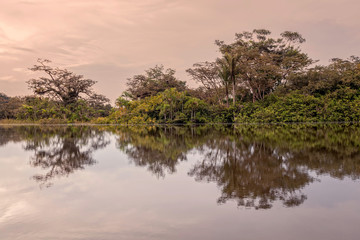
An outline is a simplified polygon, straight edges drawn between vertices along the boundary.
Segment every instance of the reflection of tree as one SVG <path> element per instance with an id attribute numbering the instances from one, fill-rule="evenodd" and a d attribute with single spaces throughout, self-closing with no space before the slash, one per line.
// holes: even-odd
<path id="1" fill-rule="evenodd" d="M 341 179 L 347 177 L 354 179 L 360 179 L 360 130 L 359 125 L 345 125 L 337 124 L 323 125 L 316 124 L 300 125 L 262 125 L 208 126 L 192 127 L 188 126 L 126 127 L 37 127 L 33 126 L 11 127 L 0 127 L 0 145 L 11 141 L 15 142 L 24 141 L 26 150 L 35 152 L 30 161 L 31 166 L 43 168 L 46 174 L 34 176 L 36 180 L 43 184 L 47 184 L 54 178 L 58 176 L 66 176 L 95 162 L 92 156 L 94 151 L 107 145 L 106 132 L 112 132 L 117 138 L 117 147 L 128 155 L 129 159 L 137 166 L 147 167 L 149 171 L 158 176 L 165 176 L 166 172 L 171 173 L 176 172 L 176 168 L 181 161 L 187 160 L 189 154 L 193 149 L 200 158 L 189 171 L 189 175 L 194 177 L 198 181 L 216 182 L 222 192 L 217 202 L 224 203 L 230 200 L 235 200 L 240 206 L 251 207 L 262 209 L 269 208 L 276 202 L 280 201 L 286 206 L 296 206 L 305 201 L 306 197 L 302 192 L 303 187 L 313 182 L 315 175 L 327 175 Z"/>
<path id="2" fill-rule="evenodd" d="M 305 167 L 306 169 L 315 171 L 319 175 L 326 174 L 339 179 L 346 177 L 350 177 L 353 179 L 360 179 L 360 126 L 357 124 L 348 125 L 340 124 L 311 124 L 303 125 L 299 124 L 297 125 L 271 125 L 243 126 L 237 127 L 237 133 L 243 137 L 242 141 L 246 142 L 251 141 L 262 142 L 273 149 L 277 149 L 280 154 L 287 155 L 292 164 Z"/>
<path id="3" fill-rule="evenodd" d="M 127 128 L 117 128 L 116 133 L 118 137 L 117 144 L 118 148 L 125 152 L 133 163 L 137 166 L 146 166 L 150 172 L 154 173 L 156 176 L 161 177 L 165 176 L 165 172 L 172 173 L 176 172 L 176 164 L 187 159 L 186 153 L 193 148 L 200 140 L 199 129 L 195 130 L 194 128 L 186 127 L 177 127 L 173 126 L 171 127 L 156 127 L 131 129 Z"/>
<path id="4" fill-rule="evenodd" d="M 82 169 L 87 165 L 92 165 L 96 163 L 92 155 L 95 150 L 102 148 L 109 144 L 104 131 L 100 131 L 99 129 L 85 126 L 53 127 L 24 126 L 22 127 L 16 127 L 8 128 L 6 137 L 9 141 L 20 140 L 25 142 L 24 150 L 29 151 L 33 151 L 34 155 L 30 159 L 30 165 L 34 167 L 39 167 L 47 171 L 45 174 L 34 175 L 34 179 L 44 185 L 51 185 L 50 181 L 55 177 L 66 176 L 78 170 Z"/>
<path id="5" fill-rule="evenodd" d="M 308 198 L 301 192 L 304 187 L 315 180 L 310 171 L 319 175 L 327 174 L 336 178 L 350 177 L 355 179 L 360 177 L 360 129 L 358 125 L 345 126 L 340 124 L 328 125 L 238 125 L 230 127 L 222 126 L 182 127 L 154 127 L 147 129 L 137 127 L 137 129 L 119 128 L 114 132 L 118 137 L 118 145 L 137 166 L 147 166 L 149 170 L 159 176 L 164 176 L 165 171 L 172 173 L 176 171 L 176 167 L 179 162 L 187 159 L 187 155 L 191 149 L 196 149 L 203 159 L 197 162 L 189 172 L 189 176 L 194 176 L 196 180 L 201 181 L 216 182 L 222 192 L 218 202 L 223 204 L 229 200 L 235 200 L 240 206 L 251 207 L 258 209 L 270 208 L 274 202 L 279 201 L 288 207 L 300 205 Z"/>
<path id="6" fill-rule="evenodd" d="M 242 206 L 261 208 L 270 208 L 273 201 L 280 200 L 286 206 L 295 206 L 301 204 L 307 197 L 300 192 L 302 188 L 314 180 L 309 171 L 314 171 L 319 175 L 327 174 L 337 178 L 350 177 L 354 179 L 360 178 L 360 130 L 357 125 L 346 126 L 339 124 L 333 125 L 243 125 L 235 126 L 233 133 L 224 137 L 210 140 L 202 147 L 204 156 L 203 160 L 195 165 L 189 174 L 199 180 L 215 181 L 222 190 L 222 195 L 218 200 L 221 204 L 233 198 Z"/>
<path id="7" fill-rule="evenodd" d="M 29 127 L 22 126 L 14 127 L 10 125 L 5 125 L 1 126 L 0 124 L 0 147 L 4 146 L 7 144 L 11 142 L 18 142 L 22 141 L 24 137 L 23 138 L 22 133 L 28 129 Z"/>
<path id="8" fill-rule="evenodd" d="M 233 199 L 237 201 L 239 206 L 254 207 L 258 209 L 270 208 L 275 200 L 281 200 L 285 206 L 296 206 L 302 203 L 307 197 L 299 190 L 314 179 L 302 168 L 292 164 L 287 160 L 286 156 L 282 156 L 277 153 L 276 149 L 272 149 L 261 143 L 249 143 L 231 141 L 227 138 L 209 140 L 204 149 L 204 158 L 191 169 L 189 173 L 190 176 L 195 176 L 196 180 L 203 181 L 203 180 L 216 182 L 221 189 L 222 194 L 218 201 L 220 203 L 224 203 L 228 200 Z"/>
<path id="9" fill-rule="evenodd" d="M 35 167 L 40 167 L 47 170 L 46 174 L 34 176 L 34 179 L 42 183 L 43 184 L 48 182 L 55 177 L 66 176 L 75 171 L 82 169 L 87 165 L 92 165 L 96 163 L 92 156 L 93 151 L 105 147 L 109 142 L 106 138 L 103 132 L 101 132 L 94 128 L 84 127 L 68 127 L 66 128 L 57 129 L 56 134 L 50 137 L 44 137 L 45 135 L 41 133 L 27 142 L 25 148 L 26 150 L 33 151 L 35 156 L 31 157 L 30 164 Z"/>

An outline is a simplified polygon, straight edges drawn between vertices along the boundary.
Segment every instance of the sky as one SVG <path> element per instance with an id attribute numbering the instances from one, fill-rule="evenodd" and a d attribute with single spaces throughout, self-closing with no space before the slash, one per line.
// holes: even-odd
<path id="1" fill-rule="evenodd" d="M 360 56 L 360 16 L 358 12 L 360 5 L 360 0 L 178 0 L 8 0 L 0 0 L 0 91 L 10 96 L 23 96 L 32 93 L 27 87 L 26 81 L 37 76 L 27 69 L 35 64 L 38 58 L 51 59 L 53 66 L 69 69 L 76 73 L 97 81 L 94 90 L 110 98 L 112 102 L 126 89 L 126 79 L 137 74 L 142 74 L 145 70 L 160 64 L 176 70 L 176 76 L 181 80 L 186 80 L 191 88 L 197 86 L 184 71 L 197 62 L 213 61 L 219 54 L 213 42 L 217 39 L 231 42 L 234 38 L 235 33 L 261 28 L 269 29 L 275 38 L 285 30 L 296 31 L 302 34 L 307 40 L 302 49 L 321 64 L 327 64 L 329 59 L 335 57 L 346 58 L 352 55 Z"/>

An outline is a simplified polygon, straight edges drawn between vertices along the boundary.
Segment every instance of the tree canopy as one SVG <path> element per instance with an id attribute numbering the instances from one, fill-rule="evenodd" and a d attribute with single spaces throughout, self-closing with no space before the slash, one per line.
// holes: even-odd
<path id="1" fill-rule="evenodd" d="M 260 29 L 256 29 L 251 32 L 246 31 L 235 35 L 236 37 L 234 42 L 227 44 L 223 41 L 218 40 L 215 42 L 219 49 L 221 56 L 213 63 L 198 63 L 194 64 L 193 68 L 186 70 L 192 78 L 203 85 L 208 91 L 212 89 L 217 93 L 221 92 L 220 89 L 226 94 L 217 94 L 221 103 L 222 98 L 226 97 L 228 103 L 230 88 L 232 89 L 233 106 L 239 95 L 239 89 L 247 91 L 252 97 L 253 102 L 262 99 L 268 94 L 272 92 L 280 85 L 286 85 L 292 75 L 302 73 L 314 61 L 301 51 L 300 46 L 305 40 L 299 33 L 287 31 L 283 32 L 279 38 L 272 38 L 270 30 Z"/>
<path id="2" fill-rule="evenodd" d="M 170 68 L 165 70 L 163 65 L 159 65 L 161 66 L 156 66 L 145 71 L 145 74 L 136 75 L 131 78 L 129 78 L 127 84 L 128 88 L 124 95 L 132 99 L 142 99 L 151 96 L 155 96 L 157 93 L 165 91 L 167 89 L 174 88 L 179 91 L 183 91 L 187 89 L 185 81 L 178 80 L 175 76 L 175 70 Z"/>
<path id="3" fill-rule="evenodd" d="M 34 65 L 30 70 L 37 72 L 41 72 L 46 74 L 46 77 L 41 77 L 27 81 L 29 89 L 33 90 L 36 95 L 43 96 L 50 98 L 50 99 L 62 102 L 66 106 L 76 103 L 80 99 L 93 102 L 100 102 L 105 103 L 109 101 L 106 97 L 102 95 L 96 94 L 92 88 L 96 81 L 89 79 L 84 78 L 84 76 L 76 74 L 66 69 L 61 69 L 57 67 L 52 67 L 48 65 L 52 61 L 45 59 L 38 59 L 38 64 Z"/>

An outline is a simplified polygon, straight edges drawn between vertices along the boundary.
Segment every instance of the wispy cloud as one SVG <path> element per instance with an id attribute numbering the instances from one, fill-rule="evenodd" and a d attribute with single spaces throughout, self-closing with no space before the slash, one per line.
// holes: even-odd
<path id="1" fill-rule="evenodd" d="M 8 81 L 13 82 L 11 81 L 16 81 L 16 78 L 15 80 L 14 76 L 9 75 L 7 76 L 0 76 L 0 81 Z"/>

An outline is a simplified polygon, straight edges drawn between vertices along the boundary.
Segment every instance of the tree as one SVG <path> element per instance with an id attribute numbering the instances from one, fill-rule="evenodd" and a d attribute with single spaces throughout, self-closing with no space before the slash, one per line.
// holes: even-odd
<path id="1" fill-rule="evenodd" d="M 228 107 L 228 89 L 229 75 L 227 69 L 224 69 L 222 66 L 215 62 L 202 62 L 193 64 L 193 68 L 187 69 L 186 71 L 196 82 L 201 83 L 205 91 L 212 91 L 214 92 L 213 96 L 216 98 L 217 102 L 221 104 L 224 96 L 224 86 L 225 88 L 225 94 Z"/>
<path id="2" fill-rule="evenodd" d="M 244 86 L 250 91 L 253 97 L 253 101 L 262 99 L 280 85 L 286 85 L 291 75 L 299 73 L 303 71 L 314 62 L 306 54 L 301 52 L 299 45 L 306 40 L 298 33 L 294 32 L 286 31 L 282 33 L 280 38 L 277 39 L 270 37 L 271 32 L 264 29 L 256 29 L 251 32 L 244 32 L 236 34 L 236 38 L 234 42 L 230 44 L 226 44 L 222 41 L 215 41 L 223 56 L 218 60 L 223 62 L 230 72 L 231 80 L 233 84 L 233 94 L 236 98 L 236 92 L 235 88 L 239 85 Z"/>
<path id="3" fill-rule="evenodd" d="M 6 94 L 5 94 L 0 92 L 0 103 L 2 103 L 10 99 L 9 98 Z"/>
<path id="4" fill-rule="evenodd" d="M 10 97 L 2 93 L 0 93 L 0 119 L 12 119 L 16 118 L 18 112 L 22 105 L 23 101 L 21 98 L 17 97 Z"/>
<path id="5" fill-rule="evenodd" d="M 7 103 L 9 102 L 10 98 L 6 95 L 0 92 L 0 119 L 6 118 L 6 111 L 5 111 Z"/>
<path id="6" fill-rule="evenodd" d="M 223 54 L 223 58 L 217 60 L 224 72 L 225 73 L 232 84 L 233 106 L 235 106 L 236 102 L 236 93 L 237 77 L 240 72 L 239 60 L 241 56 L 239 51 L 234 51 L 234 49 L 228 48 L 224 48 L 226 49 L 222 49 Z"/>
<path id="7" fill-rule="evenodd" d="M 78 75 L 66 69 L 55 68 L 48 65 L 52 61 L 45 59 L 38 59 L 38 64 L 29 69 L 35 72 L 42 72 L 46 74 L 46 77 L 40 77 L 36 79 L 32 79 L 28 81 L 29 89 L 33 90 L 36 95 L 43 96 L 47 97 L 53 100 L 60 101 L 63 105 L 68 106 L 75 103 L 79 100 L 82 99 L 88 102 L 96 102 L 105 103 L 109 101 L 105 96 L 97 94 L 93 91 L 92 86 L 97 82 L 91 79 L 87 79 L 82 75 Z"/>
<path id="8" fill-rule="evenodd" d="M 127 84 L 128 88 L 124 95 L 132 99 L 142 99 L 151 96 L 155 96 L 157 93 L 165 91 L 167 89 L 174 88 L 179 91 L 183 91 L 187 89 L 185 81 L 178 80 L 175 76 L 175 70 L 170 68 L 165 70 L 164 66 L 160 65 L 145 71 L 145 74 L 137 75 L 131 78 L 129 78 Z"/>
<path id="9" fill-rule="evenodd" d="M 327 66 L 317 66 L 307 72 L 306 77 L 308 82 L 308 86 L 306 88 L 307 92 L 314 94 L 324 94 L 335 91 L 338 89 L 346 87 L 351 88 L 349 89 L 359 90 L 360 86 L 360 58 L 353 56 L 348 59 L 344 60 L 344 59 L 335 58 L 331 59 L 331 63 Z"/>
<path id="10" fill-rule="evenodd" d="M 220 63 L 220 66 L 218 66 L 219 71 L 218 74 L 220 78 L 221 78 L 223 83 L 225 87 L 226 104 L 228 108 L 229 106 L 229 84 L 231 79 L 230 78 L 230 73 L 226 65 Z"/>

